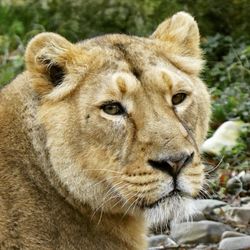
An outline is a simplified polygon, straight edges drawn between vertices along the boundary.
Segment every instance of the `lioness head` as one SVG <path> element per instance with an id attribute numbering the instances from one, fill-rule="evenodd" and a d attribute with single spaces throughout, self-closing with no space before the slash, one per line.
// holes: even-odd
<path id="1" fill-rule="evenodd" d="M 107 35 L 73 44 L 61 36 L 51 33 L 41 33 L 29 42 L 26 53 L 26 64 L 31 80 L 31 86 L 39 97 L 38 120 L 45 129 L 47 145 L 53 170 L 71 196 L 82 204 L 88 204 L 96 212 L 102 211 L 111 213 L 134 214 L 143 212 L 155 220 L 180 214 L 187 215 L 190 211 L 192 198 L 198 194 L 204 182 L 203 166 L 199 154 L 199 148 L 206 135 L 210 110 L 209 96 L 205 86 L 199 78 L 199 73 L 202 67 L 201 53 L 199 47 L 199 33 L 197 24 L 189 14 L 181 12 L 162 23 L 149 38 L 121 35 Z"/>

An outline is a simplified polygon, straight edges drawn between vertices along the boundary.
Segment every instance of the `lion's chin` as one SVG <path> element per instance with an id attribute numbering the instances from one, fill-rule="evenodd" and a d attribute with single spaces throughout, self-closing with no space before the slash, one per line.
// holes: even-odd
<path id="1" fill-rule="evenodd" d="M 146 208 L 144 208 L 144 213 L 147 221 L 150 227 L 157 227 L 160 225 L 165 225 L 170 222 L 173 223 L 177 223 L 184 220 L 191 220 L 193 215 L 197 213 L 198 212 L 195 206 L 192 198 L 190 197 L 171 196 L 166 198 L 162 201 L 153 206 Z"/>

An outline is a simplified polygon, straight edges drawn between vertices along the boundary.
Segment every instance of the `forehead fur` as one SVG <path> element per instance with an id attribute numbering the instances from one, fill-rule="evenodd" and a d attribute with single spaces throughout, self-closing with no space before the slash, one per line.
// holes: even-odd
<path id="1" fill-rule="evenodd" d="M 187 58 L 177 55 L 173 55 L 167 43 L 153 39 L 134 37 L 123 35 L 106 35 L 78 43 L 76 46 L 82 49 L 82 51 L 90 51 L 94 48 L 99 52 L 95 54 L 95 61 L 99 59 L 102 63 L 95 67 L 89 70 L 88 79 L 81 80 L 79 84 L 88 84 L 90 78 L 91 86 L 96 82 L 96 103 L 100 102 L 105 99 L 110 100 L 122 100 L 124 95 L 128 96 L 133 95 L 138 92 L 141 85 L 147 88 L 147 91 L 159 91 L 163 93 L 171 93 L 183 87 L 188 91 L 187 87 L 192 88 L 192 77 L 197 69 L 195 64 L 198 59 L 191 58 Z M 188 65 L 185 67 L 185 62 Z"/>
<path id="2" fill-rule="evenodd" d="M 146 71 L 148 67 L 156 65 L 163 61 L 190 75 L 197 75 L 201 71 L 203 64 L 203 59 L 180 55 L 177 50 L 172 48 L 176 45 L 173 43 L 167 43 L 159 40 L 147 38 L 142 38 L 124 35 L 107 35 L 80 43 L 79 45 L 88 50 L 93 47 L 99 47 L 103 53 L 102 54 L 106 62 L 104 68 L 111 70 L 120 71 L 131 72 L 136 78 L 140 78 L 141 74 Z"/>

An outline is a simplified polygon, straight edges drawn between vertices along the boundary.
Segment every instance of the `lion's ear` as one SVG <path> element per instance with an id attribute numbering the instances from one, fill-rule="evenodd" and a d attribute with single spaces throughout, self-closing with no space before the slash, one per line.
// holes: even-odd
<path id="1" fill-rule="evenodd" d="M 158 26 L 156 30 L 150 37 L 153 38 L 168 42 L 174 44 L 173 49 L 175 46 L 175 51 L 181 55 L 184 56 L 192 57 L 196 58 L 200 58 L 201 52 L 199 47 L 200 43 L 200 37 L 197 23 L 191 15 L 185 12 L 178 12 L 170 18 L 164 21 Z"/>
<path id="2" fill-rule="evenodd" d="M 79 83 L 79 77 L 83 78 L 88 68 L 91 64 L 93 56 L 92 56 L 86 51 L 80 46 L 76 44 L 73 44 L 61 36 L 53 33 L 41 33 L 34 37 L 28 44 L 25 55 L 25 59 L 27 71 L 31 73 L 31 85 L 36 92 L 41 95 L 46 96 L 47 99 L 54 100 L 59 100 L 73 91 Z"/>
<path id="3" fill-rule="evenodd" d="M 68 61 L 72 60 L 72 56 L 74 56 L 73 49 L 75 45 L 72 44 L 64 38 L 59 35 L 52 33 L 41 33 L 34 37 L 29 43 L 26 50 L 25 57 L 26 64 L 27 70 L 33 73 L 38 73 L 42 74 L 48 78 L 52 85 L 56 86 L 61 84 L 68 68 L 66 66 Z"/>

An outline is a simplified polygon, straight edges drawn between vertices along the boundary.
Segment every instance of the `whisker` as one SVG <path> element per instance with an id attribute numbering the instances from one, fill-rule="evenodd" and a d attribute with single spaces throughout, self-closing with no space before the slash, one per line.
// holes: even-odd
<path id="1" fill-rule="evenodd" d="M 123 173 L 118 171 L 106 169 L 83 169 L 83 171 L 102 171 L 114 173 L 120 174 L 124 174 Z"/>
<path id="2" fill-rule="evenodd" d="M 213 169 L 207 170 L 209 171 L 203 170 L 207 173 L 206 174 L 210 175 L 210 174 L 215 172 L 219 167 L 222 163 L 224 158 L 224 156 L 222 156 L 222 157 L 217 165 L 212 168 Z"/>
<path id="3" fill-rule="evenodd" d="M 122 208 L 131 200 L 134 196 L 129 197 L 131 198 L 125 199 L 127 200 L 123 203 Z M 130 191 L 127 195 L 134 193 L 132 192 L 134 191 Z"/>
<path id="4" fill-rule="evenodd" d="M 104 204 L 108 202 L 114 198 L 117 198 L 117 194 L 114 189 L 115 186 L 120 186 L 118 185 L 123 183 L 121 182 L 118 183 L 109 188 L 108 192 L 106 194 L 103 198 L 99 206 L 95 209 L 94 213 L 93 213 L 91 218 L 93 218 L 97 211 L 104 206 Z M 115 193 L 115 197 L 114 195 Z"/>
<path id="5" fill-rule="evenodd" d="M 119 184 L 123 184 L 123 182 L 121 181 L 112 186 L 102 200 L 101 204 L 95 209 L 94 213 L 93 213 L 91 218 L 93 218 L 97 211 L 101 208 L 103 208 L 103 206 L 111 200 L 117 198 L 119 198 L 118 194 L 117 196 L 117 191 L 122 190 L 120 189 L 126 190 L 126 188 L 130 185 L 126 184 L 122 185 Z M 117 205 L 117 204 L 121 202 L 120 198 L 112 207 L 111 209 Z"/>
<path id="6" fill-rule="evenodd" d="M 101 207 L 103 210 L 103 205 L 114 198 L 117 198 L 117 196 L 113 196 L 114 193 L 115 195 L 114 189 L 113 191 L 113 187 L 114 186 L 110 187 L 107 193 L 106 193 L 98 207 L 95 209 L 91 217 L 92 220 L 94 216 Z M 120 183 L 116 184 L 117 185 Z M 112 197 L 109 197 L 110 196 Z"/>
<path id="7" fill-rule="evenodd" d="M 100 223 L 102 218 L 103 212 L 103 208 L 101 208 L 100 218 L 99 219 L 97 223 L 97 227 Z"/>
<path id="8" fill-rule="evenodd" d="M 91 185 L 85 188 L 84 191 L 88 190 L 90 188 L 94 188 L 94 187 L 103 183 L 106 182 L 106 181 L 114 178 L 115 177 L 111 176 L 107 178 L 98 182 Z"/>
<path id="9" fill-rule="evenodd" d="M 125 191 L 127 190 L 125 189 L 131 185 L 127 184 L 127 186 L 125 183 L 125 185 L 118 187 L 117 191 L 118 189 L 118 191 L 122 189 Z M 122 202 L 120 201 L 116 202 L 112 207 L 112 208 L 116 206 L 119 202 Z M 130 191 L 127 195 L 131 193 L 133 193 L 133 191 Z"/>
<path id="10" fill-rule="evenodd" d="M 138 199 L 138 198 L 134 200 L 125 212 L 122 217 L 121 220 L 127 215 L 130 209 L 133 205 L 135 203 L 136 205 L 136 203 Z M 133 196 L 131 197 L 133 198 L 137 196 L 138 193 L 139 195 L 140 191 L 136 191 L 138 192 Z"/>

